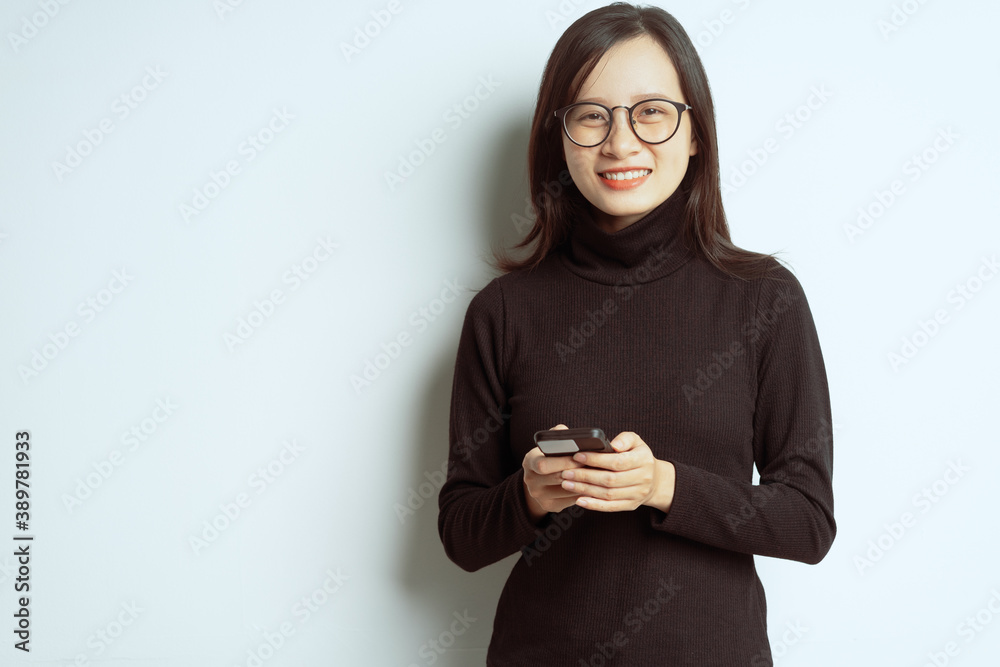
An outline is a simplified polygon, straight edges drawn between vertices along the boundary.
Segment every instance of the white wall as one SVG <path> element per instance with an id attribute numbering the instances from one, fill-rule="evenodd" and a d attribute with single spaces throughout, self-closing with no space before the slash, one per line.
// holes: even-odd
<path id="1" fill-rule="evenodd" d="M 479 289 L 493 275 L 481 259 L 491 241 L 517 239 L 512 216 L 525 210 L 527 133 L 543 65 L 561 30 L 597 2 L 412 2 L 362 4 L 247 0 L 222 16 L 210 0 L 156 3 L 10 0 L 0 12 L 0 313 L 0 498 L 0 607 L 9 627 L 15 610 L 14 513 L 15 433 L 30 430 L 31 653 L 17 651 L 6 629 L 0 662 L 67 664 L 224 665 L 289 665 L 482 665 L 497 597 L 513 559 L 469 575 L 447 561 L 436 534 L 436 471 L 444 460 L 454 357 L 468 290 L 422 329 L 410 315 L 433 304 L 449 281 Z M 828 366 L 835 422 L 836 543 L 819 566 L 760 558 L 777 665 L 926 664 L 987 665 L 1000 651 L 1000 610 L 996 494 L 1000 457 L 996 425 L 1000 279 L 977 283 L 981 263 L 1000 251 L 997 223 L 997 4 L 985 2 L 663 1 L 698 42 L 715 95 L 725 181 L 767 143 L 775 152 L 725 199 L 736 243 L 760 251 L 783 250 L 809 295 Z M 390 189 L 384 176 L 439 128 L 444 141 L 401 183 Z M 400 333 L 411 343 L 360 393 L 350 381 Z M 896 199 L 859 235 L 844 230 L 896 180 Z M 370 11 L 392 19 L 349 61 L 340 47 L 373 20 Z M 72 145 L 97 144 L 73 169 L 55 168 Z M 431 497 L 410 515 L 396 514 L 412 490 Z M 243 318 L 259 323 L 240 344 L 226 343 Z M 921 343 L 916 355 L 894 368 L 904 337 Z M 283 626 L 290 633 L 273 653 L 263 637 Z M 466 101 L 479 107 L 458 123 L 447 110 Z M 197 190 L 208 189 L 205 210 L 185 216 Z M 267 319 L 252 312 L 276 292 L 280 299 Z M 780 121 L 796 112 L 809 117 L 792 133 Z M 477 619 L 452 638 L 454 613 Z M 919 328 L 937 312 L 943 320 L 928 337 Z M 958 284 L 980 289 L 967 301 L 956 298 Z M 913 157 L 926 153 L 935 162 L 915 171 Z M 427 648 L 438 637 L 451 647 L 442 654 Z M 960 625 L 979 612 L 981 632 Z M 883 35 L 896 7 L 899 29 Z M 260 133 L 262 151 L 243 142 Z M 313 271 L 296 282 L 294 265 Z M 213 519 L 224 531 L 203 533 Z"/>

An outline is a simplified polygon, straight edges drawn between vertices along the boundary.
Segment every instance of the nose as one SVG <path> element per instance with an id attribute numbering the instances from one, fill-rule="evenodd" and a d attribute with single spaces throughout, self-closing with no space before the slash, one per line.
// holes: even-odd
<path id="1" fill-rule="evenodd" d="M 621 158 L 640 151 L 642 147 L 640 141 L 632 129 L 631 120 L 628 109 L 624 107 L 618 107 L 612 110 L 611 130 L 601 149 L 607 155 Z"/>

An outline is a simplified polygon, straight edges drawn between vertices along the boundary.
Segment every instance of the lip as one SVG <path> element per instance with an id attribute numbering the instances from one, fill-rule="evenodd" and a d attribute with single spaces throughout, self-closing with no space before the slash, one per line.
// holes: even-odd
<path id="1" fill-rule="evenodd" d="M 644 170 L 651 170 L 651 168 L 640 166 L 634 166 L 630 167 L 626 167 L 597 170 L 597 173 L 607 173 L 611 172 L 614 173 L 631 171 Z"/>
<path id="2" fill-rule="evenodd" d="M 629 180 L 613 181 L 603 178 L 602 173 L 615 173 L 647 169 L 649 168 L 633 167 L 631 168 L 618 168 L 603 170 L 597 174 L 600 181 L 607 187 L 611 189 L 620 191 L 625 190 L 630 190 L 640 186 L 654 173 L 649 169 L 650 173 L 642 177 Z"/>

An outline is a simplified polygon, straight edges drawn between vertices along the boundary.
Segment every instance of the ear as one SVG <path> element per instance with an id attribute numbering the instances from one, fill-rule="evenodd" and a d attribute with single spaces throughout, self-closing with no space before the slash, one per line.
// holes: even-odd
<path id="1" fill-rule="evenodd" d="M 692 134 L 689 151 L 689 157 L 698 154 L 698 144 L 693 134 Z"/>

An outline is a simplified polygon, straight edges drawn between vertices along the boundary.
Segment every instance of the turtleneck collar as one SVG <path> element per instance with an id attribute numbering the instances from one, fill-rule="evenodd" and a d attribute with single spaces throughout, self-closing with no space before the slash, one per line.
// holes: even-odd
<path id="1" fill-rule="evenodd" d="M 650 282 L 673 272 L 692 257 L 693 253 L 683 240 L 683 216 L 688 194 L 678 187 L 672 195 L 642 218 L 615 233 L 607 233 L 597 225 L 589 206 L 574 225 L 561 254 L 563 264 L 575 274 L 590 281 L 608 285 Z"/>

